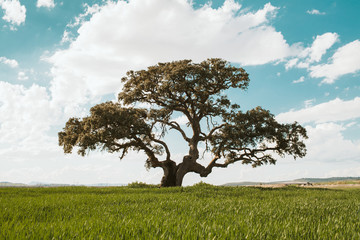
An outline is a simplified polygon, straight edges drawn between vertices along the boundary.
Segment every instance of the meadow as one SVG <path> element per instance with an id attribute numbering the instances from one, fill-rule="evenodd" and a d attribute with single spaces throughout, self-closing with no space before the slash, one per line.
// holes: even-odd
<path id="1" fill-rule="evenodd" d="M 133 186 L 127 187 L 65 187 L 43 188 L 0 188 L 0 239 L 293 239 L 360 239 L 360 189 L 325 189 L 292 187 L 276 188 L 234 187 L 219 187 L 203 184 L 199 184 L 191 187 L 157 188 Z"/>

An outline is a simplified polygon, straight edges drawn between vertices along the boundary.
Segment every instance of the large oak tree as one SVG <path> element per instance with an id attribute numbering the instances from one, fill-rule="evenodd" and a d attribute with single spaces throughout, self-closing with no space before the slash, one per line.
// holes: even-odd
<path id="1" fill-rule="evenodd" d="M 249 84 L 249 77 L 244 69 L 233 66 L 221 59 L 209 59 L 200 63 L 194 63 L 190 60 L 184 60 L 158 64 L 142 71 L 130 71 L 122 79 L 124 86 L 118 97 L 118 102 L 105 102 L 92 107 L 90 111 L 90 116 L 82 118 L 72 118 L 68 120 L 64 129 L 59 134 L 59 145 L 63 147 L 65 153 L 71 153 L 76 146 L 79 154 L 85 156 L 89 150 L 101 149 L 111 153 L 120 152 L 122 159 L 131 150 L 142 151 L 147 155 L 146 166 L 150 168 L 162 168 L 165 173 L 161 181 L 161 186 L 181 186 L 184 176 L 191 171 L 197 173 L 202 177 L 208 176 L 214 168 L 225 168 L 230 164 L 238 162 L 256 167 L 267 163 L 275 165 L 277 156 L 291 155 L 295 158 L 305 156 L 306 148 L 303 139 L 307 138 L 306 130 L 297 123 L 287 124 L 278 123 L 270 112 L 260 107 L 244 112 L 240 111 L 240 105 L 232 104 L 226 94 L 226 90 L 231 89 L 246 90 Z M 165 140 L 165 136 L 168 131 L 177 131 L 182 138 L 188 145 L 188 152 L 178 165 L 172 157 L 168 144 Z M 209 164 L 203 166 L 199 151 L 200 147 L 212 155 Z M 173 120 L 179 113 L 186 117 L 188 124 L 184 126 Z M 142 108 L 138 106 L 150 106 Z"/>

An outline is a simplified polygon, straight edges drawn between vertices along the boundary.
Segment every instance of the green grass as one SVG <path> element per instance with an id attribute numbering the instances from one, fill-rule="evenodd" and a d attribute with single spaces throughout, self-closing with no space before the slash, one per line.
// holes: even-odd
<path id="1" fill-rule="evenodd" d="M 276 189 L 269 189 L 242 187 L 217 187 L 201 184 L 195 187 L 175 188 L 142 188 L 120 187 L 91 188 L 85 187 L 31 188 L 0 188 L 0 239 L 348 239 L 360 239 L 360 189 L 339 190 L 317 189 L 308 189 L 291 187 Z"/>

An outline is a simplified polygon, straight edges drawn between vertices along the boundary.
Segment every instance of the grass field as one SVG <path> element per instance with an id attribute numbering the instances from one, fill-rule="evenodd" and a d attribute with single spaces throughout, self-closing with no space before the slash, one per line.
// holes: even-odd
<path id="1" fill-rule="evenodd" d="M 201 184 L 193 187 L 175 188 L 146 188 L 112 187 L 97 188 L 83 187 L 33 188 L 0 188 L 0 239 L 347 239 L 360 239 L 360 189 L 333 190 L 325 189 L 311 189 L 291 187 L 273 189 L 269 188 L 232 187 L 218 187 Z"/>

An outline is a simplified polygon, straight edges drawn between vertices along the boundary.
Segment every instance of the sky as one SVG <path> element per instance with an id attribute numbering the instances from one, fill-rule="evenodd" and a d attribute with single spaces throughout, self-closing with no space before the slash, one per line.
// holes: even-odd
<path id="1" fill-rule="evenodd" d="M 68 1 L 62 0 L 0 0 L 0 181 L 28 183 L 40 182 L 49 183 L 80 184 L 109 183 L 125 184 L 137 181 L 155 184 L 161 182 L 162 169 L 146 170 L 144 166 L 146 157 L 143 153 L 130 152 L 122 161 L 117 154 L 95 151 L 84 157 L 75 154 L 65 155 L 58 145 L 57 133 L 62 130 L 69 117 L 83 117 L 88 115 L 90 107 L 101 102 L 115 100 L 122 87 L 121 78 L 130 70 L 141 70 L 158 63 L 191 58 L 196 63 L 212 57 L 225 59 L 235 66 L 242 67 L 249 73 L 251 81 L 247 91 L 233 90 L 226 92 L 232 101 L 238 103 L 244 111 L 259 106 L 270 110 L 280 122 L 287 123 L 297 121 L 307 129 L 309 138 L 306 142 L 308 153 L 306 157 L 295 160 L 290 157 L 278 159 L 277 165 L 267 165 L 256 168 L 238 163 L 231 165 L 226 169 L 216 169 L 206 178 L 190 173 L 185 176 L 183 185 L 192 185 L 200 181 L 215 184 L 244 181 L 266 182 L 311 177 L 360 176 L 360 22 L 358 16 L 359 0 L 330 0 L 316 1 L 278 0 L 274 1 L 252 0 L 143 0 L 114 1 L 86 0 Z M 187 151 L 177 137 L 169 135 L 168 140 L 175 161 L 179 162 Z M 209 160 L 209 156 L 205 155 L 201 163 Z"/>

